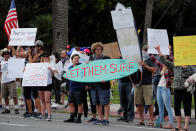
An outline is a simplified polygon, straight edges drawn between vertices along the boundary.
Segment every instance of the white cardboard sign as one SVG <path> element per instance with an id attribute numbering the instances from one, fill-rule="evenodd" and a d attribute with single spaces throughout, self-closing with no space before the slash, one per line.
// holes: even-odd
<path id="1" fill-rule="evenodd" d="M 133 16 L 132 11 L 130 7 L 126 9 L 122 4 L 119 4 L 120 6 L 117 5 L 118 9 L 117 7 L 114 11 L 111 11 L 111 14 L 113 23 L 114 29 L 126 28 L 130 27 L 134 27 Z"/>
<path id="2" fill-rule="evenodd" d="M 34 46 L 35 44 L 35 40 L 36 36 L 37 28 L 15 28 L 11 30 L 11 32 L 9 46 Z"/>
<path id="3" fill-rule="evenodd" d="M 48 63 L 27 63 L 25 69 L 25 71 L 23 75 L 23 79 L 22 86 L 47 86 L 48 72 Z"/>
<path id="4" fill-rule="evenodd" d="M 23 78 L 23 74 L 25 63 L 25 59 L 20 59 L 12 58 L 8 60 L 8 76 L 6 77 L 11 78 Z"/>
<path id="5" fill-rule="evenodd" d="M 169 41 L 168 37 L 167 30 L 163 29 L 152 29 L 148 28 L 147 30 L 148 38 L 148 47 L 149 45 L 148 53 L 153 54 L 158 54 L 158 52 L 156 51 L 154 47 L 158 45 L 160 45 L 161 52 L 165 55 L 169 55 L 169 50 L 168 45 L 169 47 Z"/>

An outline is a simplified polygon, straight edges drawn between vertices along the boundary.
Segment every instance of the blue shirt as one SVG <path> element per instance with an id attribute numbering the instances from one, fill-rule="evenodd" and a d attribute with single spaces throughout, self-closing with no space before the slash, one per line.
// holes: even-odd
<path id="1" fill-rule="evenodd" d="M 71 92 L 80 91 L 84 90 L 86 83 L 78 82 L 73 81 L 69 80 L 68 83 L 69 81 L 69 91 Z M 74 67 L 74 66 L 73 65 L 68 68 L 70 69 Z M 80 62 L 78 65 L 81 64 Z"/>

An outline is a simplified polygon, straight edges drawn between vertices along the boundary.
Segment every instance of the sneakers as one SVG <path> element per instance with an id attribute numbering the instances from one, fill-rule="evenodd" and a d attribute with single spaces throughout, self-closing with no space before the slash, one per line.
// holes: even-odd
<path id="1" fill-rule="evenodd" d="M 47 117 L 46 120 L 48 121 L 52 121 L 52 118 L 51 117 Z"/>
<path id="2" fill-rule="evenodd" d="M 3 111 L 2 110 L 2 114 L 10 114 L 10 110 L 6 109 Z"/>
<path id="3" fill-rule="evenodd" d="M 33 117 L 33 114 L 29 112 L 26 112 L 23 114 L 24 118 L 31 117 Z"/>
<path id="4" fill-rule="evenodd" d="M 19 109 L 14 109 L 15 114 L 19 114 Z"/>
<path id="5" fill-rule="evenodd" d="M 35 118 L 39 118 L 39 117 L 41 114 L 42 113 L 38 113 L 34 112 L 33 115 Z"/>
<path id="6" fill-rule="evenodd" d="M 91 123 L 94 125 L 102 125 L 103 121 L 104 120 L 97 120 Z"/>
<path id="7" fill-rule="evenodd" d="M 102 126 L 109 126 L 109 121 L 107 120 L 103 120 L 101 123 Z"/>
<path id="8" fill-rule="evenodd" d="M 76 118 L 75 123 L 81 123 L 81 119 L 77 119 Z"/>
<path id="9" fill-rule="evenodd" d="M 97 121 L 97 119 L 93 117 L 87 121 L 90 123 L 96 121 Z"/>
<path id="10" fill-rule="evenodd" d="M 87 122 L 88 122 L 88 118 L 86 117 L 84 117 L 84 121 Z"/>
<path id="11" fill-rule="evenodd" d="M 3 108 L 2 104 L 1 106 L 0 104 L 0 110 L 4 109 Z"/>
<path id="12" fill-rule="evenodd" d="M 45 115 L 41 115 L 40 114 L 39 119 L 46 119 L 46 116 Z"/>
<path id="13" fill-rule="evenodd" d="M 132 117 L 128 117 L 130 118 L 127 118 L 126 122 L 128 123 L 133 122 L 133 118 Z"/>
<path id="14" fill-rule="evenodd" d="M 123 117 L 121 117 L 117 119 L 118 122 L 122 121 L 126 121 L 127 119 Z"/>
<path id="15" fill-rule="evenodd" d="M 66 120 L 63 121 L 66 122 L 75 122 L 75 119 L 70 118 Z"/>

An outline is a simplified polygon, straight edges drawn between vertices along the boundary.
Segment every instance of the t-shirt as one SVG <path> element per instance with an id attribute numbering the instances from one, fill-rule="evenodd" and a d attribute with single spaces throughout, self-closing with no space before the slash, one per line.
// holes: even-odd
<path id="1" fill-rule="evenodd" d="M 131 81 L 129 77 L 130 76 L 125 76 L 127 77 L 120 78 L 119 81 L 123 83 L 127 83 L 131 82 Z"/>
<path id="2" fill-rule="evenodd" d="M 2 71 L 1 83 L 7 83 L 13 81 L 17 80 L 14 78 L 9 78 L 7 77 L 8 73 L 8 61 L 1 61 L 1 73 Z"/>
<path id="3" fill-rule="evenodd" d="M 55 64 L 55 68 L 58 72 L 59 73 L 55 73 L 55 77 L 59 80 L 61 81 L 62 79 L 63 68 L 63 64 L 60 60 L 59 62 Z"/>
<path id="4" fill-rule="evenodd" d="M 50 70 L 48 70 L 48 78 L 47 85 L 53 84 L 52 83 L 52 74 Z M 53 71 L 54 70 L 55 70 L 54 64 L 50 63 L 49 63 L 48 67 L 51 67 Z"/>
<path id="5" fill-rule="evenodd" d="M 162 69 L 161 74 L 161 78 L 159 82 L 158 86 L 165 87 L 166 87 L 166 84 L 167 82 L 165 78 L 164 71 Z"/>
<path id="6" fill-rule="evenodd" d="M 68 79 L 69 87 L 69 92 L 81 91 L 84 90 L 86 84 L 85 83 L 77 82 L 69 80 Z M 74 67 L 74 66 L 73 65 L 68 68 L 70 69 Z M 81 64 L 80 62 L 78 65 Z"/>
<path id="7" fill-rule="evenodd" d="M 91 83 L 92 88 L 93 87 L 101 87 L 103 89 L 110 89 L 111 88 L 110 81 L 107 81 L 103 83 L 101 82 L 99 82 Z M 105 59 L 110 59 L 110 57 L 108 56 L 103 56 L 103 55 L 100 57 L 96 57 L 95 55 L 91 55 L 89 58 L 89 61 L 93 61 Z"/>
<path id="8" fill-rule="evenodd" d="M 143 67 L 143 70 L 142 83 L 140 84 L 145 85 L 152 85 L 152 72 L 148 70 Z M 155 65 L 149 57 L 148 59 L 147 59 L 144 61 L 147 65 L 151 67 L 155 67 Z"/>

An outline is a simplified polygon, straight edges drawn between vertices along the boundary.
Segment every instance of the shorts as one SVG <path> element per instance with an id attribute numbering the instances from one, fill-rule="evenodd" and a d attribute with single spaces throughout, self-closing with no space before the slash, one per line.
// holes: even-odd
<path id="1" fill-rule="evenodd" d="M 14 81 L 13 81 L 6 83 L 2 83 L 2 87 L 1 96 L 3 98 L 9 98 L 7 97 L 16 98 L 17 97 L 16 82 Z"/>
<path id="2" fill-rule="evenodd" d="M 50 84 L 50 85 L 39 87 L 39 91 L 51 91 L 52 93 L 52 88 L 53 84 Z"/>
<path id="3" fill-rule="evenodd" d="M 105 105 L 109 104 L 110 100 L 110 89 L 103 89 L 100 87 L 95 87 L 91 89 L 91 93 L 92 103 L 93 105 L 97 105 L 102 104 L 100 105 Z"/>
<path id="4" fill-rule="evenodd" d="M 71 103 L 82 104 L 83 102 L 83 92 L 81 91 L 76 91 L 74 92 L 69 92 L 68 98 L 68 102 Z"/>
<path id="5" fill-rule="evenodd" d="M 31 97 L 32 95 L 34 99 L 38 98 L 38 88 L 40 87 L 31 87 L 27 86 L 29 87 L 23 87 L 24 98 L 27 99 L 31 99 Z"/>
<path id="6" fill-rule="evenodd" d="M 144 105 L 149 105 L 153 104 L 153 92 L 152 85 L 142 85 L 142 86 L 135 88 L 134 101 L 136 105 L 141 105 L 146 104 Z"/>

